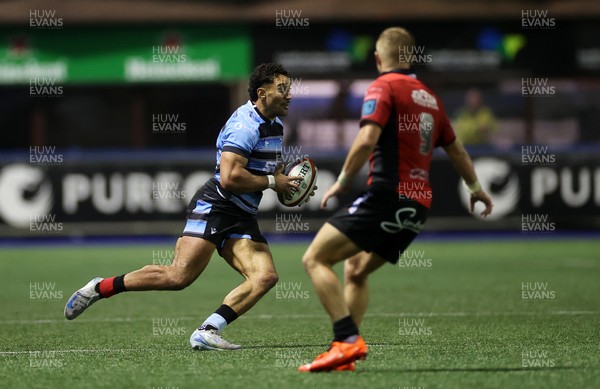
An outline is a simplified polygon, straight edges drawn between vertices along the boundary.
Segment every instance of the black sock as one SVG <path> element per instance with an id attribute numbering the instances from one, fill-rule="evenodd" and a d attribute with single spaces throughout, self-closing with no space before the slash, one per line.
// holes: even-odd
<path id="1" fill-rule="evenodd" d="M 230 307 L 228 305 L 222 304 L 215 312 L 215 313 L 220 315 L 221 316 L 226 320 L 227 324 L 229 324 L 238 318 L 238 314 Z"/>
<path id="2" fill-rule="evenodd" d="M 359 333 L 358 329 L 351 316 L 347 316 L 335 322 L 333 326 L 334 336 L 334 341 L 342 341 L 349 337 L 354 335 L 358 335 Z"/>

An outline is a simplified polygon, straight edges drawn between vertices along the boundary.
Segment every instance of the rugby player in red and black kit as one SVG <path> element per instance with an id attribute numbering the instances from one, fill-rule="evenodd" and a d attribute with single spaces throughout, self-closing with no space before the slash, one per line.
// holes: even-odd
<path id="1" fill-rule="evenodd" d="M 410 58 L 402 53 L 414 52 L 414 37 L 403 28 L 394 27 L 383 30 L 376 43 L 375 59 L 380 76 L 369 86 L 364 98 L 359 133 L 350 150 L 337 181 L 324 196 L 321 206 L 325 207 L 329 198 L 347 190 L 353 178 L 368 160 L 370 169 L 367 190 L 350 205 L 338 211 L 320 230 L 303 257 L 303 262 L 322 304 L 333 321 L 334 340 L 329 350 L 319 356 L 311 363 L 299 367 L 299 371 L 355 370 L 355 361 L 366 357 L 368 349 L 358 330 L 368 304 L 367 276 L 387 262 L 394 264 L 423 227 L 432 198 L 429 182 L 429 171 L 434 147 L 442 147 L 471 192 L 471 213 L 477 200 L 483 202 L 485 206 L 481 216 L 490 215 L 493 206 L 490 197 L 481 189 L 469 155 L 455 135 L 439 98 L 417 78 L 410 67 Z M 344 260 L 345 284 L 343 288 L 332 268 L 334 264 Z"/>

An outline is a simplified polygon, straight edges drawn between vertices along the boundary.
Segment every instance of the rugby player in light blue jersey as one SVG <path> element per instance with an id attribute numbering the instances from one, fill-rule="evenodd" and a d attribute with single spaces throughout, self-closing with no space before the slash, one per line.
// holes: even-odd
<path id="1" fill-rule="evenodd" d="M 287 71 L 279 64 L 265 63 L 255 68 L 251 76 L 248 89 L 250 100 L 235 111 L 221 130 L 216 143 L 217 148 L 215 174 L 195 194 L 188 207 L 186 224 L 183 232 L 176 244 L 173 261 L 170 266 L 150 265 L 120 276 L 108 278 L 95 278 L 71 296 L 65 307 L 65 317 L 70 320 L 77 317 L 96 301 L 127 291 L 164 290 L 180 290 L 190 285 L 205 269 L 215 249 L 219 252 L 226 262 L 246 279 L 225 297 L 222 304 L 190 337 L 190 344 L 194 349 L 211 350 L 236 349 L 242 348 L 223 339 L 220 332 L 229 324 L 247 311 L 278 282 L 278 278 L 267 242 L 260 232 L 255 216 L 264 190 L 270 188 L 281 194 L 298 185 L 293 181 L 302 177 L 289 177 L 282 174 L 282 168 L 277 166 L 280 159 L 277 152 L 282 151 L 283 126 L 279 116 L 286 116 L 291 99 L 290 82 Z"/>

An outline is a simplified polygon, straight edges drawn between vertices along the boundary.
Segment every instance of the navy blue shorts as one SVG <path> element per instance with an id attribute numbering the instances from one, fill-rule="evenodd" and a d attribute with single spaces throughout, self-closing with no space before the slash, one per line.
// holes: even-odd
<path id="1" fill-rule="evenodd" d="M 216 245 L 219 252 L 223 247 L 227 239 L 236 238 L 250 239 L 257 242 L 267 243 L 266 239 L 262 236 L 255 216 L 243 210 L 228 200 L 224 198 L 216 190 L 215 183 L 210 180 L 195 193 L 188 206 L 186 217 L 186 223 L 182 236 L 189 236 L 206 239 Z"/>

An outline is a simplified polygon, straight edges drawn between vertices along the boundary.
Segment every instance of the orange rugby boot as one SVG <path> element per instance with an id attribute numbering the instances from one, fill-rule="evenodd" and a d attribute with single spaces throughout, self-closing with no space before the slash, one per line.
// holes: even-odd
<path id="1" fill-rule="evenodd" d="M 320 355 L 311 363 L 300 366 L 298 370 L 302 372 L 315 372 L 336 370 L 336 368 L 340 368 L 340 370 L 352 370 L 356 366 L 349 366 L 342 369 L 342 366 L 351 364 L 358 359 L 365 359 L 368 352 L 368 348 L 362 337 L 359 335 L 354 343 L 350 343 L 334 341 L 328 351 Z"/>

